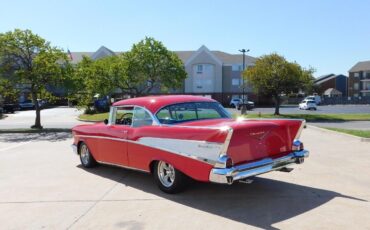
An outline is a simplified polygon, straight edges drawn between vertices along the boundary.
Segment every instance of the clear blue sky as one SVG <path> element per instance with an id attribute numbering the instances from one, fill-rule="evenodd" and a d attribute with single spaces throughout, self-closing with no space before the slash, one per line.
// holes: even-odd
<path id="1" fill-rule="evenodd" d="M 170 50 L 196 50 L 203 44 L 212 50 L 219 50 L 231 53 L 237 53 L 240 48 L 250 49 L 250 56 L 257 56 L 274 52 L 281 54 L 291 61 L 296 61 L 303 66 L 316 68 L 315 76 L 330 73 L 345 73 L 357 62 L 363 60 L 370 60 L 370 1 L 366 0 L 337 1 L 331 0 L 256 0 L 252 1 L 242 0 L 229 1 L 213 0 L 202 1 L 192 0 L 144 1 L 82 0 L 16 1 L 0 0 L 0 32 L 5 32 L 16 28 L 29 29 L 50 41 L 54 45 L 73 51 L 96 51 L 102 44 L 115 51 L 124 51 L 130 49 L 132 44 L 147 36 L 151 36 L 162 41 Z"/>

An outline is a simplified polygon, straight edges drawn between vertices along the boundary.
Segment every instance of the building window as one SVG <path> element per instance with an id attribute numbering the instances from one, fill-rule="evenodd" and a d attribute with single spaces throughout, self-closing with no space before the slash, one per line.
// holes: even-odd
<path id="1" fill-rule="evenodd" d="M 232 67 L 232 71 L 242 71 L 242 65 L 240 64 L 233 64 Z"/>
<path id="2" fill-rule="evenodd" d="M 197 65 L 197 73 L 203 73 L 203 65 Z"/>
<path id="3" fill-rule="evenodd" d="M 360 73 L 359 72 L 355 72 L 354 75 L 354 77 L 360 77 Z"/>
<path id="4" fill-rule="evenodd" d="M 358 97 L 359 95 L 360 94 L 356 93 L 352 95 L 354 95 L 354 97 Z"/>
<path id="5" fill-rule="evenodd" d="M 359 83 L 354 83 L 354 90 L 359 90 Z"/>
<path id="6" fill-rule="evenodd" d="M 235 86 L 239 86 L 240 84 L 240 79 L 235 78 L 233 79 L 232 80 L 232 85 Z"/>
<path id="7" fill-rule="evenodd" d="M 364 78 L 369 79 L 370 77 L 370 72 L 365 72 L 364 74 Z"/>

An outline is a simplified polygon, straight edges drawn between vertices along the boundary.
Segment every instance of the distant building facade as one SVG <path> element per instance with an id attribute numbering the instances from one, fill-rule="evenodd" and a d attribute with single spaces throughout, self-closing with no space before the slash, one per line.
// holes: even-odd
<path id="1" fill-rule="evenodd" d="M 347 96 L 347 92 L 348 78 L 347 76 L 341 74 L 337 75 L 333 74 L 327 74 L 315 79 L 314 83 L 317 87 L 317 93 L 322 96 L 325 96 L 325 92 L 329 89 L 334 89 L 340 92 L 342 96 L 346 97 Z"/>
<path id="2" fill-rule="evenodd" d="M 183 62 L 187 75 L 183 85 L 184 85 L 183 89 L 179 89 L 172 92 L 173 93 L 178 93 L 202 95 L 211 97 L 223 103 L 229 103 L 232 98 L 240 98 L 243 90 L 242 83 L 243 58 L 242 54 L 231 54 L 220 51 L 211 51 L 205 46 L 201 46 L 197 51 L 174 51 Z M 81 61 L 84 55 L 96 60 L 108 56 L 117 55 L 121 52 L 114 52 L 103 46 L 95 52 L 72 52 L 72 63 L 77 63 Z M 256 59 L 253 57 L 246 55 L 245 60 L 245 67 L 253 66 Z M 247 85 L 245 88 L 245 93 L 251 98 L 255 98 L 251 87 Z M 152 94 L 157 94 L 162 93 L 157 89 L 153 89 Z"/>
<path id="3" fill-rule="evenodd" d="M 352 97 L 370 97 L 370 61 L 362 61 L 364 62 L 359 62 L 354 65 L 349 71 L 348 91 L 348 95 Z"/>

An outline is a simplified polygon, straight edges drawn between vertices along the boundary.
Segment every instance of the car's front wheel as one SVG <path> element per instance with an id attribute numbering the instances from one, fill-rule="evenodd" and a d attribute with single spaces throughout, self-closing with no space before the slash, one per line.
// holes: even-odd
<path id="1" fill-rule="evenodd" d="M 184 190 L 187 181 L 187 177 L 181 172 L 176 169 L 170 164 L 166 162 L 162 161 L 159 161 L 155 163 L 155 164 L 153 172 L 155 180 L 159 188 L 164 192 L 172 194 L 180 192 Z"/>
<path id="2" fill-rule="evenodd" d="M 96 166 L 97 164 L 97 163 L 89 150 L 89 149 L 85 143 L 83 141 L 79 146 L 79 152 L 81 164 L 86 168 L 90 168 Z"/>

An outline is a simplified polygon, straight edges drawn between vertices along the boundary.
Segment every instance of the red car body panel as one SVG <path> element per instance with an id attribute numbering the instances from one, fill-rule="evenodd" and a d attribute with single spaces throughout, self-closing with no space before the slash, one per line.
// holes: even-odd
<path id="1" fill-rule="evenodd" d="M 172 125 L 155 125 L 140 127 L 135 127 L 123 125 L 107 125 L 103 123 L 98 123 L 90 125 L 80 125 L 73 128 L 74 145 L 78 146 L 80 142 L 85 142 L 94 158 L 99 162 L 108 163 L 150 172 L 151 163 L 161 160 L 171 164 L 176 168 L 194 179 L 201 181 L 209 181 L 210 171 L 215 167 L 215 163 L 221 154 L 227 154 L 235 165 L 256 161 L 268 157 L 273 158 L 283 156 L 287 153 L 292 152 L 292 143 L 298 136 L 303 125 L 303 120 L 260 120 L 256 119 L 244 120 L 237 120 L 229 118 L 212 119 L 184 122 Z M 154 116 L 159 109 L 167 105 L 189 102 L 216 102 L 208 98 L 193 96 L 154 96 L 129 99 L 114 103 L 113 106 L 140 106 L 151 112 Z M 215 155 L 210 157 L 211 153 Z"/>

